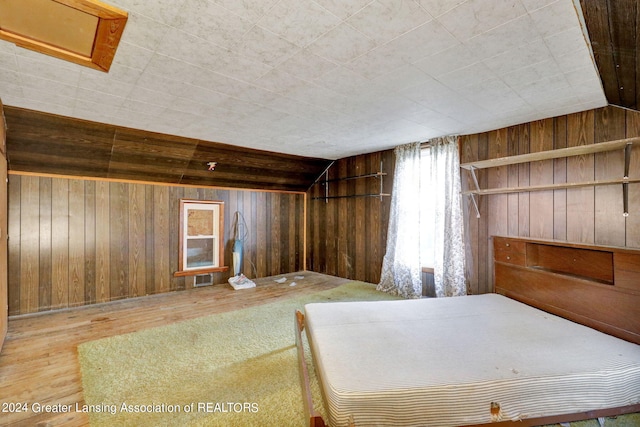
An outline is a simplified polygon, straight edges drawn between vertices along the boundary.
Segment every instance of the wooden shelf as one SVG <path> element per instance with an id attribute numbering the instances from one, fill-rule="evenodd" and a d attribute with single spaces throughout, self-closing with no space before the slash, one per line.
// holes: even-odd
<path id="1" fill-rule="evenodd" d="M 640 137 L 633 137 L 624 139 L 592 144 L 525 154 L 478 161 L 461 164 L 459 168 L 469 170 L 475 185 L 475 189 L 464 191 L 463 195 L 470 195 L 475 205 L 478 219 L 480 215 L 475 196 L 551 190 L 566 189 L 591 186 L 614 185 L 622 185 L 623 193 L 623 215 L 628 217 L 628 184 L 640 182 L 639 178 L 629 179 L 629 172 L 631 148 L 634 143 L 640 143 Z M 620 149 L 624 149 L 625 160 L 623 177 L 615 180 L 602 180 L 568 183 L 561 183 L 516 187 L 506 187 L 486 189 L 480 189 L 476 175 L 475 170 L 519 164 L 524 163 L 600 153 Z"/>
<path id="2" fill-rule="evenodd" d="M 640 143 L 640 137 L 634 137 L 625 139 L 573 147 L 545 151 L 486 160 L 466 163 L 460 165 L 461 168 L 468 170 L 477 169 L 481 169 L 511 165 L 523 163 L 576 156 L 616 150 L 625 148 L 629 144 Z"/>

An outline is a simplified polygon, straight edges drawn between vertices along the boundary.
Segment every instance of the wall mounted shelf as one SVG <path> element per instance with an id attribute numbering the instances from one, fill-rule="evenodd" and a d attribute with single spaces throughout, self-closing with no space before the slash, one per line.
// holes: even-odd
<path id="1" fill-rule="evenodd" d="M 460 165 L 461 169 L 468 170 L 473 180 L 475 189 L 465 191 L 461 194 L 471 196 L 479 219 L 480 215 L 475 196 L 551 190 L 576 188 L 588 186 L 617 185 L 622 184 L 623 194 L 623 215 L 628 217 L 628 184 L 640 182 L 640 178 L 629 179 L 629 174 L 631 151 L 633 144 L 640 144 L 640 137 L 630 138 L 593 144 L 512 156 L 466 163 Z M 487 189 L 480 189 L 475 170 L 539 161 L 591 154 L 610 151 L 624 149 L 625 160 L 623 177 L 619 179 L 607 180 L 599 180 L 570 183 L 563 183 L 517 187 L 507 187 Z"/>
<path id="2" fill-rule="evenodd" d="M 358 197 L 375 197 L 381 200 L 384 197 L 388 197 L 391 195 L 383 192 L 383 178 L 388 174 L 382 171 L 382 163 L 381 161 L 379 171 L 372 173 L 360 175 L 344 177 L 342 178 L 328 179 L 328 171 L 331 165 L 325 170 L 324 175 L 325 179 L 322 181 L 317 180 L 315 184 L 324 185 L 325 196 L 313 197 L 312 200 L 324 199 L 326 204 L 329 199 L 357 198 Z M 345 195 L 329 196 L 329 183 L 360 179 L 366 178 L 374 178 L 379 179 L 379 187 L 380 189 L 378 193 L 357 194 Z"/>

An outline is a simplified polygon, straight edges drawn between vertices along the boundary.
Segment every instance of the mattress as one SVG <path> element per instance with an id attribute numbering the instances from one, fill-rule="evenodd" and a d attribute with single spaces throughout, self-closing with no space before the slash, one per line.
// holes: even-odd
<path id="1" fill-rule="evenodd" d="M 331 427 L 346 426 L 352 421 L 357 426 L 400 426 L 421 425 L 444 427 L 572 413 L 623 406 L 640 403 L 640 346 L 616 338 L 496 294 L 398 301 L 316 303 L 304 305 L 306 330 L 321 385 Z"/>

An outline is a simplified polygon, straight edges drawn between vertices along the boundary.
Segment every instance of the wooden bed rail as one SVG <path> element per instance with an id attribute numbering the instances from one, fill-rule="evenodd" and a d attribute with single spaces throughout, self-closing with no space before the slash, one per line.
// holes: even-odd
<path id="1" fill-rule="evenodd" d="M 307 364 L 305 359 L 304 348 L 302 337 L 302 333 L 304 329 L 304 314 L 298 310 L 295 310 L 295 317 L 296 344 L 299 368 L 299 373 L 301 388 L 302 388 L 305 416 L 309 421 L 308 427 L 326 427 L 325 423 L 320 413 L 317 412 L 314 408 L 310 384 L 310 379 Z"/>

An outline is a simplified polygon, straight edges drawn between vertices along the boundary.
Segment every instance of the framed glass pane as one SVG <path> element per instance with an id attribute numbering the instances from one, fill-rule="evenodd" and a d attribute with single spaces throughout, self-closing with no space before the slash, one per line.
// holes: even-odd
<path id="1" fill-rule="evenodd" d="M 223 245 L 224 227 L 224 205 L 223 201 L 191 200 L 181 199 L 180 204 L 180 249 L 178 271 L 173 275 L 180 276 L 193 275 L 205 272 L 224 271 L 228 269 L 224 264 L 224 249 Z"/>
<path id="2" fill-rule="evenodd" d="M 215 258 L 215 238 L 193 238 L 187 240 L 186 259 L 186 268 L 190 269 L 193 268 L 199 268 L 215 266 L 217 265 L 217 261 Z"/>

